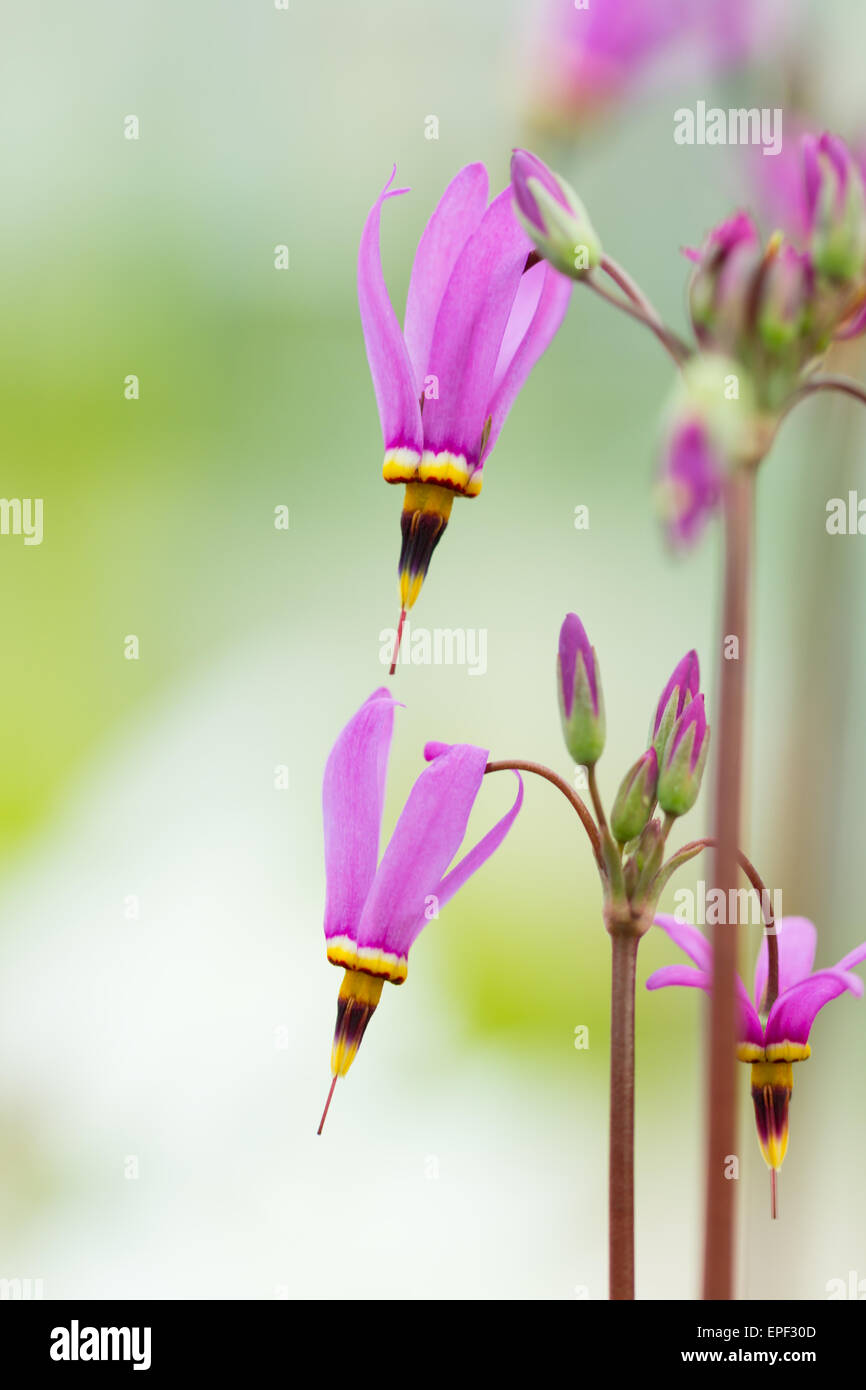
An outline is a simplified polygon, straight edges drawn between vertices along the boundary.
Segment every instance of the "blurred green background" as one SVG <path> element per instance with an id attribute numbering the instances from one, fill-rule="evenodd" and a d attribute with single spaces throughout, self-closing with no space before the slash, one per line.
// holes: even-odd
<path id="1" fill-rule="evenodd" d="M 788 104 L 853 137 L 866 127 L 861 65 L 866 17 L 853 2 L 792 9 L 788 37 L 745 71 L 714 77 L 687 67 L 571 136 L 535 127 L 525 81 L 534 11 L 518 4 L 322 4 L 85 2 L 17 5 L 7 18 L 3 66 L 3 318 L 0 418 L 5 496 L 44 498 L 44 543 L 0 536 L 5 648 L 0 796 L 0 1277 L 42 1279 L 45 1297 L 604 1297 L 608 950 L 588 848 L 564 799 L 537 780 L 504 847 L 416 943 L 406 988 L 389 990 L 318 1140 L 338 979 L 323 955 L 322 766 L 338 730 L 382 678 L 380 633 L 396 622 L 400 492 L 381 482 L 381 441 L 355 301 L 355 257 L 363 219 L 394 164 L 412 193 L 385 208 L 381 251 L 400 314 L 415 244 L 446 182 L 468 160 L 486 161 L 494 190 L 505 184 L 511 146 L 530 143 L 577 184 L 601 236 L 679 330 L 685 330 L 683 246 L 754 194 L 744 151 L 674 146 L 672 110 L 688 104 Z M 536 758 L 572 776 L 559 731 L 553 674 L 558 627 L 567 609 L 580 612 L 601 659 L 610 734 L 599 777 L 608 799 L 643 743 L 658 691 L 686 648 L 698 647 L 712 720 L 720 553 L 717 529 L 686 559 L 668 553 L 652 504 L 658 421 L 672 373 L 654 340 L 577 288 L 565 325 L 515 405 L 473 503 L 459 499 L 413 618 L 415 626 L 487 630 L 487 674 L 452 666 L 402 666 L 384 829 L 389 833 L 431 738 L 481 743 L 497 757 Z M 866 681 L 861 541 L 825 535 L 825 501 L 861 483 L 864 432 L 851 403 L 808 404 L 788 424 L 761 478 L 752 680 L 749 851 L 790 912 L 814 917 L 827 965 L 866 935 L 859 904 Z M 824 1297 L 828 1279 L 866 1276 L 861 1068 L 866 1060 L 863 1005 L 847 997 L 818 1020 L 810 1064 L 798 1068 L 776 1224 L 742 1079 L 740 1290 L 746 1296 Z M 654 932 L 640 948 L 638 1016 L 638 1295 L 694 1297 L 700 1260 L 703 999 L 683 991 L 647 996 L 642 981 L 673 952 Z M 511 803 L 512 780 L 486 784 L 472 823 L 480 832 Z M 706 791 L 684 834 L 706 831 Z M 709 868 L 698 860 L 677 883 L 691 887 Z M 275 245 L 289 246 L 290 269 L 274 270 Z M 589 531 L 574 530 L 577 505 L 590 508 Z M 128 374 L 140 377 L 140 399 L 123 398 Z M 590 1027 L 590 1050 L 574 1049 L 579 1024 Z M 140 139 L 123 138 L 127 115 L 139 117 Z"/>

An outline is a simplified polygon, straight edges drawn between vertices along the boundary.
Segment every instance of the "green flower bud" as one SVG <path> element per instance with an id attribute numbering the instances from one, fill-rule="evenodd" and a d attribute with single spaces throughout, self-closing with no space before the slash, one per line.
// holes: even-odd
<path id="1" fill-rule="evenodd" d="M 535 155 L 520 149 L 513 151 L 511 170 L 516 215 L 542 257 L 564 274 L 575 279 L 581 279 L 601 262 L 602 249 L 582 201 L 566 181 L 554 173 Z"/>
<path id="2" fill-rule="evenodd" d="M 655 801 L 658 776 L 658 761 L 655 749 L 651 747 L 633 766 L 623 780 L 617 793 L 611 812 L 610 821 L 612 832 L 619 843 L 624 844 L 639 836 L 649 820 Z"/>
<path id="3" fill-rule="evenodd" d="M 690 810 L 698 796 L 709 745 L 709 731 L 706 721 L 703 695 L 699 694 L 690 701 L 677 721 L 668 744 L 658 781 L 658 801 L 661 808 L 667 815 L 680 816 Z"/>
<path id="4" fill-rule="evenodd" d="M 804 141 L 804 156 L 806 167 L 807 208 L 810 230 L 810 247 L 816 271 L 829 279 L 843 282 L 860 280 L 866 269 L 866 195 L 861 174 L 856 162 L 844 142 L 826 132 L 819 137 L 807 137 Z"/>
<path id="5" fill-rule="evenodd" d="M 605 715 L 597 659 L 580 620 L 575 614 L 568 614 L 560 631 L 557 667 L 559 698 L 563 730 L 567 748 L 576 764 L 592 766 L 602 754 L 605 741 Z"/>

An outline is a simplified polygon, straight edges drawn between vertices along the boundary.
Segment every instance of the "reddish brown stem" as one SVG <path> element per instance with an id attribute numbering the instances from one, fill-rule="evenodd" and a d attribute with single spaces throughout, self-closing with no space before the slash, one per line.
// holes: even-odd
<path id="1" fill-rule="evenodd" d="M 718 716 L 717 760 L 714 816 L 717 846 L 714 861 L 713 886 L 724 894 L 725 903 L 736 884 L 741 827 L 744 746 L 747 643 L 747 613 L 750 572 L 754 476 L 751 469 L 739 467 L 728 476 L 725 497 L 725 569 Z M 713 987 L 711 996 L 708 1080 L 708 1131 L 706 1155 L 705 1229 L 703 1298 L 729 1301 L 734 1295 L 734 1237 L 736 1184 L 725 1176 L 730 1157 L 737 1152 L 736 1064 L 737 1020 L 735 985 L 738 951 L 738 928 L 736 922 L 713 926 Z M 732 651 L 731 639 L 736 639 L 736 653 Z"/>
<path id="2" fill-rule="evenodd" d="M 615 1301 L 632 1300 L 634 1296 L 634 1028 L 636 961 L 639 937 L 633 933 L 613 931 L 611 935 L 612 951 L 610 1097 L 609 1132 L 609 1297 Z"/>
<path id="3" fill-rule="evenodd" d="M 839 392 L 857 400 L 862 404 L 866 404 L 866 389 L 859 382 L 847 377 L 827 375 L 813 377 L 802 384 L 793 394 L 788 401 L 784 412 L 785 416 L 802 400 L 818 392 L 829 391 Z"/>

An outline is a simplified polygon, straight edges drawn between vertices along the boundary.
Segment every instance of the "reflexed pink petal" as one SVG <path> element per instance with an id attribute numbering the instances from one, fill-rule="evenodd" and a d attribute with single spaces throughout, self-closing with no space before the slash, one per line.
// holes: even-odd
<path id="1" fill-rule="evenodd" d="M 523 276 L 506 329 L 494 375 L 493 392 L 488 408 L 493 423 L 485 448 L 485 456 L 490 453 L 512 405 L 533 367 L 546 350 L 561 324 L 567 309 L 573 283 L 545 262 L 541 262 Z"/>
<path id="2" fill-rule="evenodd" d="M 503 841 L 521 808 L 524 794 L 523 781 L 519 773 L 515 771 L 518 783 L 518 792 L 513 806 L 440 882 L 436 893 L 440 907 L 450 900 L 456 893 L 495 851 Z"/>
<path id="3" fill-rule="evenodd" d="M 847 990 L 859 996 L 863 993 L 863 982 L 857 976 L 836 970 L 825 970 L 817 972 L 780 995 L 771 1008 L 765 1030 L 766 1044 L 789 1041 L 803 1044 L 808 1041 L 810 1029 L 819 1011 L 828 1003 Z"/>
<path id="4" fill-rule="evenodd" d="M 684 965 L 671 965 L 659 968 L 647 979 L 646 988 L 650 990 L 673 986 L 699 988 L 710 994 L 711 990 L 711 975 L 704 970 Z M 735 983 L 739 1014 L 739 1037 L 741 1041 L 751 1042 L 763 1047 L 763 1031 L 760 1020 L 749 999 L 743 981 L 737 975 Z"/>
<path id="5" fill-rule="evenodd" d="M 358 294 L 361 319 L 368 359 L 376 397 L 386 450 L 393 447 L 406 447 L 422 453 L 421 416 L 414 373 L 400 327 L 392 306 L 382 271 L 379 242 L 380 213 L 384 200 L 407 191 L 390 188 L 396 173 L 396 165 L 387 185 L 371 209 L 362 234 L 358 260 Z"/>
<path id="6" fill-rule="evenodd" d="M 696 928 L 688 924 L 678 922 L 674 917 L 664 914 L 655 916 L 655 924 L 661 927 L 669 936 L 699 967 L 696 973 L 709 982 L 707 986 L 691 979 L 679 981 L 672 978 L 664 980 L 664 984 L 681 983 L 711 988 L 713 958 L 711 945 Z M 758 1015 L 750 999 L 742 979 L 736 974 L 735 983 L 739 1009 L 739 1029 L 741 1041 L 753 1042 L 763 1046 L 763 1029 Z M 688 972 L 690 967 L 678 967 Z M 660 984 L 654 984 L 652 988 L 659 988 Z M 654 979 L 661 973 L 656 972 Z"/>
<path id="7" fill-rule="evenodd" d="M 646 980 L 646 989 L 651 990 L 672 986 L 679 986 L 699 988 L 709 992 L 710 988 L 710 976 L 703 971 L 692 966 L 678 965 L 669 965 L 658 969 Z"/>
<path id="8" fill-rule="evenodd" d="M 327 761 L 324 777 L 323 798 L 326 893 L 324 925 L 326 937 L 345 935 L 354 939 L 363 908 L 376 871 L 388 759 L 396 700 L 382 687 L 370 696 L 338 736 Z"/>
<path id="9" fill-rule="evenodd" d="M 493 384 L 493 395 L 497 391 L 521 343 L 529 330 L 538 308 L 545 283 L 545 270 L 549 268 L 543 259 L 522 275 L 507 322 L 494 371 Z"/>
<path id="10" fill-rule="evenodd" d="M 424 401 L 424 448 L 437 452 L 446 450 L 466 458 L 471 469 L 477 463 L 482 432 L 492 395 L 494 373 L 507 323 L 532 245 L 514 215 L 510 185 L 492 202 L 458 258 L 436 320 L 428 370 L 439 379 L 439 399 Z"/>
<path id="11" fill-rule="evenodd" d="M 806 977 L 812 972 L 816 950 L 817 933 L 813 924 L 807 919 L 800 917 L 783 917 L 776 923 L 779 961 L 779 995 Z M 757 958 L 754 983 L 754 1000 L 757 1007 L 761 1007 L 768 976 L 768 942 L 764 934 Z"/>
<path id="12" fill-rule="evenodd" d="M 379 867 L 361 916 L 358 932 L 358 943 L 404 957 L 427 919 L 424 915 L 463 839 L 471 810 L 483 779 L 488 751 L 469 745 L 454 745 L 435 759 L 416 780 Z"/>
<path id="13" fill-rule="evenodd" d="M 752 1003 L 741 977 L 737 974 L 735 978 L 735 988 L 739 1012 L 739 1023 L 740 1041 L 755 1043 L 760 1046 L 764 1045 L 764 1029 L 759 1016 Z"/>
<path id="14" fill-rule="evenodd" d="M 849 971 L 852 967 L 866 960 L 866 942 L 864 942 L 842 958 L 834 968 L 839 971 L 845 972 Z"/>
<path id="15" fill-rule="evenodd" d="M 712 970 L 712 947 L 700 931 L 691 925 L 679 922 L 674 916 L 659 913 L 655 918 L 655 924 L 663 929 L 675 944 L 689 956 L 701 970 L 711 974 Z"/>
<path id="16" fill-rule="evenodd" d="M 487 172 L 483 164 L 477 163 L 464 167 L 449 184 L 427 224 L 416 251 L 408 293 L 404 326 L 405 343 L 415 372 L 415 396 L 420 396 L 428 369 L 434 326 L 447 284 L 457 259 L 469 237 L 477 229 L 486 208 L 488 188 Z"/>

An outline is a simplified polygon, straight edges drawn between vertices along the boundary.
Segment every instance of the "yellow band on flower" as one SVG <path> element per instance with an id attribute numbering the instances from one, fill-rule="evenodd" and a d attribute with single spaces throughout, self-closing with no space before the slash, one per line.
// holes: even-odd
<path id="1" fill-rule="evenodd" d="M 480 493 L 483 479 L 481 470 L 470 466 L 465 456 L 445 451 L 437 452 L 425 451 L 421 457 L 413 450 L 405 448 L 395 448 L 386 453 L 383 468 L 383 478 L 390 483 L 424 483 L 436 485 L 452 493 L 473 497 Z"/>
<path id="2" fill-rule="evenodd" d="M 400 984 L 407 978 L 408 966 L 407 958 L 383 951 L 376 947 L 360 946 L 347 936 L 335 936 L 326 941 L 327 957 L 330 963 L 348 970 L 396 984 Z"/>
<path id="3" fill-rule="evenodd" d="M 787 1041 L 782 1042 L 770 1044 L 765 1048 L 760 1045 L 749 1042 L 740 1043 L 737 1048 L 737 1056 L 740 1061 L 748 1063 L 767 1062 L 796 1062 L 806 1060 L 811 1056 L 810 1044 Z"/>
<path id="4" fill-rule="evenodd" d="M 766 1057 L 768 1062 L 794 1062 L 806 1060 L 810 1057 L 811 1053 L 810 1045 L 788 1041 L 785 1041 L 768 1045 L 766 1049 Z"/>

